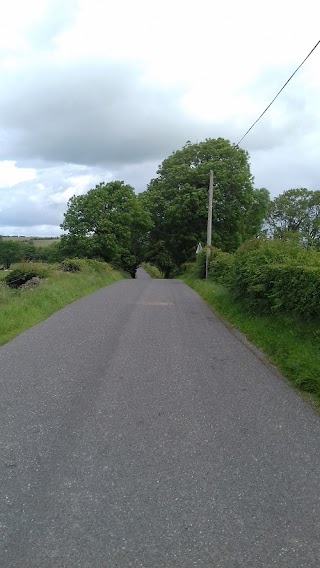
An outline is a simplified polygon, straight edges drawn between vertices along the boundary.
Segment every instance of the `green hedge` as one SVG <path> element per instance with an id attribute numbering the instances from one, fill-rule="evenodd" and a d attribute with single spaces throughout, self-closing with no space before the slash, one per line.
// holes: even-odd
<path id="1" fill-rule="evenodd" d="M 218 282 L 228 286 L 231 284 L 233 274 L 234 254 L 224 252 L 214 247 L 211 247 L 209 260 L 208 273 L 208 278 L 216 282 Z M 205 278 L 206 268 L 206 247 L 201 252 L 197 254 L 196 262 L 191 264 L 187 262 L 183 267 L 183 273 L 187 272 L 198 278 Z"/>
<path id="2" fill-rule="evenodd" d="M 197 262 L 186 262 L 182 264 L 179 271 L 179 274 L 187 274 L 194 277 L 199 277 L 199 271 L 198 267 Z"/>
<path id="3" fill-rule="evenodd" d="M 258 240 L 247 243 L 234 254 L 234 271 L 231 286 L 236 296 L 244 301 L 248 308 L 257 313 L 286 312 L 292 312 L 304 318 L 320 318 L 320 254 L 313 250 L 306 250 L 301 247 L 277 240 L 271 241 Z"/>
<path id="4" fill-rule="evenodd" d="M 287 312 L 294 313 L 303 319 L 320 318 L 320 266 L 302 266 L 286 263 L 287 264 L 275 265 L 271 264 L 260 268 L 260 269 L 253 272 L 251 280 L 246 289 L 245 299 L 248 306 L 256 312 L 268 313 L 283 312 Z"/>
<path id="5" fill-rule="evenodd" d="M 234 255 L 217 249 L 212 249 L 209 261 L 208 272 L 208 277 L 216 282 L 223 284 L 227 286 L 230 286 L 232 282 L 234 269 Z"/>
<path id="6" fill-rule="evenodd" d="M 286 312 L 295 314 L 304 319 L 320 319 L 320 253 L 312 249 L 305 249 L 297 244 L 280 240 L 254 239 L 245 243 L 233 254 L 226 253 L 212 246 L 210 257 L 208 272 L 209 279 L 229 287 L 236 297 L 240 299 L 251 312 L 264 314 Z M 184 267 L 184 271 L 196 278 L 205 278 L 206 250 L 197 255 L 196 263 Z"/>

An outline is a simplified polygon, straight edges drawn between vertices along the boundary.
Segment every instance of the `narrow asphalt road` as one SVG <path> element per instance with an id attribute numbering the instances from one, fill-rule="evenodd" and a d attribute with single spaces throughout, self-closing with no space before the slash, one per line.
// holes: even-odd
<path id="1" fill-rule="evenodd" d="M 121 281 L 76 302 L 21 335 L 0 349 L 0 485 L 1 497 L 0 522 L 0 568 L 189 568 L 193 567 L 210 568 L 320 568 L 320 418 L 297 394 L 221 323 L 195 293 L 179 281 L 152 280 L 140 271 L 138 279 Z"/>

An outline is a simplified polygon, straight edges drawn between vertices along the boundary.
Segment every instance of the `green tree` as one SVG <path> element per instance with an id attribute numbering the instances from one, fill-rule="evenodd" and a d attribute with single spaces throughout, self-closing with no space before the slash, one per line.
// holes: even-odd
<path id="1" fill-rule="evenodd" d="M 115 181 L 108 183 L 101 183 L 84 195 L 74 196 L 68 201 L 68 208 L 61 228 L 69 233 L 61 238 L 60 249 L 66 256 L 79 256 L 93 258 L 100 258 L 128 271 L 133 274 L 137 265 L 142 261 L 141 254 L 144 234 L 151 228 L 150 216 L 143 208 L 132 187 L 121 181 Z"/>
<path id="2" fill-rule="evenodd" d="M 51 244 L 45 247 L 40 247 L 43 249 L 41 250 L 42 260 L 51 263 L 61 262 L 67 255 L 63 256 L 61 248 L 60 245 L 60 241 L 58 242 L 54 242 Z"/>
<path id="3" fill-rule="evenodd" d="M 266 225 L 269 234 L 276 238 L 287 238 L 291 236 L 298 236 L 306 238 L 311 242 L 319 243 L 320 239 L 320 191 L 312 191 L 305 188 L 289 189 L 270 202 Z"/>
<path id="4" fill-rule="evenodd" d="M 5 269 L 9 269 L 12 264 L 19 261 L 23 258 L 23 248 L 20 242 L 16 241 L 6 240 L 0 239 L 0 262 L 4 267 Z"/>
<path id="5" fill-rule="evenodd" d="M 147 189 L 140 197 L 146 209 L 150 211 L 154 227 L 150 230 L 148 255 L 149 259 L 161 269 L 160 261 L 165 257 L 167 266 L 166 273 L 185 262 L 194 259 L 197 242 L 206 242 L 208 187 L 209 173 L 212 168 L 214 174 L 213 245 L 225 251 L 234 251 L 246 239 L 257 235 L 260 231 L 262 222 L 265 217 L 270 195 L 266 189 L 254 190 L 247 153 L 227 140 L 219 138 L 206 140 L 196 144 L 187 143 L 181 150 L 175 152 L 162 162 L 157 173 L 158 177 L 152 180 Z"/>
<path id="6" fill-rule="evenodd" d="M 23 260 L 30 261 L 34 261 L 39 260 L 37 256 L 37 250 L 32 240 L 27 241 L 21 242 L 21 247 L 23 255 Z"/>

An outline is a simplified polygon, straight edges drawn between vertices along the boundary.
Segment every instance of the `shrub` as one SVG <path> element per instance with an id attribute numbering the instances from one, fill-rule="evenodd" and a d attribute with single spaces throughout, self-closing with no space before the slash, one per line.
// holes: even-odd
<path id="1" fill-rule="evenodd" d="M 223 284 L 227 286 L 230 286 L 233 273 L 233 254 L 224 252 L 215 247 L 211 247 L 209 260 L 208 273 L 208 278 L 215 281 Z M 192 275 L 198 278 L 205 278 L 206 272 L 206 246 L 201 252 L 197 254 L 196 262 L 193 264 Z"/>
<path id="2" fill-rule="evenodd" d="M 235 253 L 234 262 L 234 271 L 232 281 L 232 287 L 237 297 L 241 298 L 249 309 L 258 313 L 283 312 L 292 312 L 305 318 L 320 317 L 320 254 L 313 250 L 306 250 L 299 246 L 277 240 L 269 241 L 257 240 L 246 243 Z"/>
<path id="3" fill-rule="evenodd" d="M 81 271 L 83 267 L 83 261 L 82 263 L 80 259 L 71 259 L 67 258 L 69 259 L 64 259 L 62 263 L 60 263 L 60 270 L 66 272 L 71 272 L 73 273 Z"/>
<path id="4" fill-rule="evenodd" d="M 35 277 L 43 278 L 45 275 L 38 270 L 27 269 L 20 267 L 13 270 L 6 276 L 4 280 L 7 285 L 11 288 L 18 288 L 23 285 L 29 280 Z"/>
<path id="5" fill-rule="evenodd" d="M 265 289 L 265 296 L 264 301 L 265 311 L 272 312 L 284 312 L 293 313 L 304 319 L 320 318 L 320 266 L 298 266 L 291 263 L 277 265 L 270 265 L 260 271 L 261 289 Z"/>
<path id="6" fill-rule="evenodd" d="M 226 286 L 230 286 L 232 282 L 233 274 L 234 259 L 234 255 L 230 253 L 224 252 L 218 249 L 212 248 L 210 256 L 208 270 L 208 278 L 214 281 L 225 285 Z"/>
<path id="7" fill-rule="evenodd" d="M 49 277 L 48 276 L 54 267 L 52 266 L 54 265 L 45 264 L 41 262 L 22 262 L 20 263 L 15 265 L 15 269 L 19 269 L 23 270 L 27 272 L 32 271 L 36 273 L 36 276 L 40 276 L 38 277 L 43 278 Z"/>
<path id="8" fill-rule="evenodd" d="M 104 272 L 108 272 L 112 273 L 113 269 L 110 264 L 102 260 L 94 259 L 81 259 L 80 263 L 84 263 L 83 266 L 84 266 L 91 269 L 96 272 L 100 273 Z"/>
<path id="9" fill-rule="evenodd" d="M 197 277 L 198 277 L 198 267 L 196 262 L 186 262 L 182 264 L 180 268 L 180 274 L 186 274 L 190 276 Z"/>

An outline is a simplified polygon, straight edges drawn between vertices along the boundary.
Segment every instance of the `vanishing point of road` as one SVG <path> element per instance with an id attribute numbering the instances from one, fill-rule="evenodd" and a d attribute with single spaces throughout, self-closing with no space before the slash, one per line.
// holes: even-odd
<path id="1" fill-rule="evenodd" d="M 136 280 L 123 280 L 69 305 L 42 323 L 23 333 L 0 349 L 0 493 L 0 568 L 210 568 L 318 568 L 320 564 L 320 417 L 241 338 L 228 329 L 195 293 L 180 281 L 152 280 L 140 270 Z"/>

